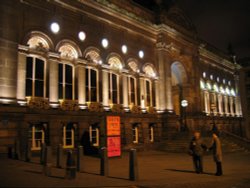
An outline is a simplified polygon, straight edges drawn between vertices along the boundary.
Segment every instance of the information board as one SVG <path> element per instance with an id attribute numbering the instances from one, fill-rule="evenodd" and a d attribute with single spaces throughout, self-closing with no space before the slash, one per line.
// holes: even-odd
<path id="1" fill-rule="evenodd" d="M 118 116 L 107 116 L 107 136 L 120 136 L 120 117 Z"/>
<path id="2" fill-rule="evenodd" d="M 121 143 L 120 136 L 117 136 L 113 137 L 109 137 L 107 138 L 108 152 L 108 157 L 113 157 L 120 156 L 121 154 Z"/>

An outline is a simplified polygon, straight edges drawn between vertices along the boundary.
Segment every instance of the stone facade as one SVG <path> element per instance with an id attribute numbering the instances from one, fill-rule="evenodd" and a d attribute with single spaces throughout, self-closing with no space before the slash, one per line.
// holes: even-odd
<path id="1" fill-rule="evenodd" d="M 210 130 L 211 124 L 216 123 L 221 128 L 242 136 L 241 122 L 242 116 L 240 98 L 238 87 L 238 74 L 239 66 L 231 62 L 229 58 L 198 39 L 189 22 L 181 12 L 174 9 L 171 14 L 160 13 L 160 23 L 155 22 L 154 13 L 143 9 L 128 0 L 123 6 L 115 1 L 99 0 L 57 1 L 7 0 L 2 2 L 0 6 L 2 14 L 0 22 L 1 32 L 0 41 L 1 45 L 0 60 L 0 152 L 6 152 L 9 145 L 13 145 L 16 139 L 21 140 L 22 149 L 28 142 L 32 142 L 32 150 L 40 150 L 40 144 L 45 142 L 55 147 L 59 144 L 63 144 L 66 148 L 75 147 L 81 143 L 84 132 L 89 131 L 91 143 L 96 147 L 105 146 L 105 118 L 109 115 L 117 115 L 121 116 L 122 144 L 123 149 L 134 147 L 144 149 L 156 148 L 162 140 L 169 139 L 186 125 L 189 132 L 198 129 Z M 184 108 L 180 104 L 183 99 L 188 100 L 188 106 Z M 175 24 L 172 20 L 179 20 Z M 174 15 L 179 17 L 175 19 Z"/>

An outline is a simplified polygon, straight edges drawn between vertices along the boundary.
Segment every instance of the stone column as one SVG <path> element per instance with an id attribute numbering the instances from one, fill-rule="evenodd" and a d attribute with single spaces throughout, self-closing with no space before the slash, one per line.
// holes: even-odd
<path id="1" fill-rule="evenodd" d="M 0 4 L 0 9 L 1 13 L 0 20 L 0 31 L 1 29 L 0 38 L 0 44 L 1 48 L 0 53 L 0 99 L 15 99 L 17 91 L 16 89 L 17 81 L 17 70 L 18 48 L 18 41 L 20 17 L 18 14 L 19 12 L 17 11 L 20 7 L 17 6 L 20 4 L 15 1 L 11 0 L 9 1 L 2 1 Z"/>
<path id="2" fill-rule="evenodd" d="M 224 96 L 224 103 L 225 111 L 225 115 L 229 116 L 227 115 L 229 115 L 228 104 L 228 96 Z"/>
<path id="3" fill-rule="evenodd" d="M 79 105 L 85 105 L 86 103 L 86 72 L 85 67 L 81 66 L 78 66 L 77 69 L 78 85 L 78 101 Z"/>
<path id="4" fill-rule="evenodd" d="M 155 87 L 155 104 L 156 110 L 160 110 L 160 105 L 159 94 L 160 96 L 159 88 L 159 84 L 158 80 L 156 80 L 154 81 Z"/>
<path id="5" fill-rule="evenodd" d="M 218 94 L 218 104 L 219 114 L 222 115 L 223 115 L 223 111 L 222 108 L 223 110 L 222 105 L 222 95 L 220 94 Z"/>
<path id="6" fill-rule="evenodd" d="M 17 100 L 25 100 L 26 92 L 25 94 L 26 90 L 26 54 L 22 52 L 19 52 L 18 54 L 18 58 L 17 75 L 17 91 L 16 96 L 17 94 Z"/>
<path id="7" fill-rule="evenodd" d="M 233 109 L 234 102 L 233 97 L 229 97 L 230 110 L 229 114 L 230 112 L 230 115 L 234 116 L 234 107 Z"/>
<path id="8" fill-rule="evenodd" d="M 241 116 L 242 115 L 242 111 L 240 99 L 239 86 L 239 75 L 235 75 L 235 97 L 236 95 L 235 104 L 235 108 L 236 112 L 235 112 L 237 116 Z"/>
<path id="9" fill-rule="evenodd" d="M 165 68 L 166 74 L 166 81 L 165 85 L 166 89 L 165 87 L 166 91 L 166 108 L 168 112 L 173 112 L 173 106 L 172 91 L 172 83 L 171 72 L 171 68 L 170 61 L 168 60 L 165 65 L 166 65 L 166 70 Z"/>
<path id="10" fill-rule="evenodd" d="M 107 70 L 102 70 L 102 93 L 103 97 L 102 95 L 103 99 L 102 97 L 103 101 L 102 102 L 104 107 L 109 107 L 109 95 L 108 80 L 109 82 L 108 78 L 108 74 Z"/>
<path id="11" fill-rule="evenodd" d="M 123 83 L 123 107 L 126 109 L 128 109 L 129 106 L 128 101 L 128 94 L 129 96 L 128 89 L 128 79 L 127 75 L 123 74 L 122 77 L 123 81 L 122 85 Z"/>
<path id="12" fill-rule="evenodd" d="M 139 85 L 140 91 L 140 100 L 141 108 L 144 109 L 145 109 L 145 105 L 146 101 L 144 100 L 146 100 L 145 95 L 145 83 L 144 78 L 140 77 L 140 87 Z"/>
<path id="13" fill-rule="evenodd" d="M 50 103 L 55 104 L 59 103 L 58 102 L 58 59 L 54 57 L 50 57 L 49 60 L 49 99 Z"/>

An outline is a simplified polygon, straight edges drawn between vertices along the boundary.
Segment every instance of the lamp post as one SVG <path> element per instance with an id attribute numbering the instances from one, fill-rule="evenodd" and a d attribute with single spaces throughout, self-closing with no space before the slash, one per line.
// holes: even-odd
<path id="1" fill-rule="evenodd" d="M 181 103 L 182 109 L 183 107 L 184 117 L 184 125 L 183 129 L 184 131 L 187 130 L 187 126 L 186 113 L 186 109 L 188 105 L 188 101 L 186 100 L 182 100 Z"/>

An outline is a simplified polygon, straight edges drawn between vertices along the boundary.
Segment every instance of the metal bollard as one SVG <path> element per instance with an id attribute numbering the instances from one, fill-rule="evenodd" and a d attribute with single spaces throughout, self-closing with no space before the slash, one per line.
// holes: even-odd
<path id="1" fill-rule="evenodd" d="M 56 167 L 58 168 L 62 168 L 62 146 L 60 143 L 57 148 L 57 163 Z"/>
<path id="2" fill-rule="evenodd" d="M 21 158 L 20 151 L 20 144 L 19 140 L 16 139 L 15 141 L 14 152 L 14 159 L 18 159 L 17 160 Z"/>
<path id="3" fill-rule="evenodd" d="M 52 160 L 51 162 L 52 158 L 52 153 L 51 148 L 52 147 L 48 146 L 45 148 L 44 156 L 43 171 L 46 176 L 51 176 L 52 164 Z"/>
<path id="4" fill-rule="evenodd" d="M 13 157 L 13 151 L 11 150 L 13 150 L 12 146 L 8 146 L 8 158 L 12 159 Z"/>
<path id="5" fill-rule="evenodd" d="M 25 152 L 25 161 L 27 162 L 31 161 L 31 144 L 29 141 L 26 145 Z"/>
<path id="6" fill-rule="evenodd" d="M 108 174 L 108 162 L 107 149 L 108 148 L 104 147 L 102 148 L 101 149 L 101 161 L 100 174 L 103 176 L 108 176 L 109 172 Z"/>
<path id="7" fill-rule="evenodd" d="M 129 153 L 129 179 L 132 181 L 137 181 L 138 179 L 138 169 L 137 156 L 136 149 L 131 149 Z"/>
<path id="8" fill-rule="evenodd" d="M 40 164 L 44 164 L 45 156 L 45 154 L 46 150 L 45 152 L 46 148 L 46 144 L 44 143 L 41 144 L 40 157 Z"/>
<path id="9" fill-rule="evenodd" d="M 82 165 L 83 167 L 82 163 L 81 158 L 82 160 L 83 152 L 83 146 L 78 146 L 77 151 L 77 170 L 79 173 L 82 169 Z"/>
<path id="10" fill-rule="evenodd" d="M 75 179 L 76 177 L 76 167 L 75 160 L 73 156 L 72 150 L 69 150 L 67 153 L 66 169 L 65 178 L 66 179 Z"/>

